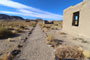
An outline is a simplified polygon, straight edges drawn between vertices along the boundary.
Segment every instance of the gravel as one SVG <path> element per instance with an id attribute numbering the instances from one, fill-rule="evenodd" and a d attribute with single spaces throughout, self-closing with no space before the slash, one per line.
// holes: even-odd
<path id="1" fill-rule="evenodd" d="M 50 47 L 46 44 L 45 39 L 46 41 L 45 35 L 42 31 L 40 27 L 38 25 L 34 28 L 36 29 L 32 32 L 31 37 L 30 35 L 23 49 L 22 50 L 22 51 L 19 57 L 14 60 L 54 60 L 53 48 Z"/>

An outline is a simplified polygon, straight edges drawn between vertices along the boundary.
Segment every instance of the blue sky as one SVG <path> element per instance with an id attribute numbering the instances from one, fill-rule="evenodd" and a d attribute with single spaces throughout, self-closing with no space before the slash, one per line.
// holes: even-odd
<path id="1" fill-rule="evenodd" d="M 4 14 L 13 15 L 20 16 L 24 18 L 31 19 L 41 18 L 45 20 L 45 19 L 48 20 L 62 20 L 63 18 L 63 10 L 69 7 L 70 6 L 75 5 L 81 2 L 83 0 L 0 0 L 0 14 Z"/>

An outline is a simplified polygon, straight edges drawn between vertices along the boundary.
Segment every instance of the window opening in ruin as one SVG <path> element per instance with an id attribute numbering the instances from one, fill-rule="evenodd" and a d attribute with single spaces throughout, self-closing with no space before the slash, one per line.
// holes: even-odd
<path id="1" fill-rule="evenodd" d="M 75 26 L 79 26 L 79 11 L 74 13 L 73 14 L 73 20 L 72 25 Z"/>

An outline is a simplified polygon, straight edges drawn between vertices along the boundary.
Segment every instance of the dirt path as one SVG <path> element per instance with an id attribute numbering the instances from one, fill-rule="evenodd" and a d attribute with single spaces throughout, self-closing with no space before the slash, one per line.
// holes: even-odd
<path id="1" fill-rule="evenodd" d="M 26 43 L 26 45 L 23 49 L 23 50 L 20 55 L 21 55 L 19 58 L 19 60 L 54 60 L 53 51 L 53 49 L 46 44 L 45 40 L 46 38 L 45 39 L 45 35 L 42 31 L 41 28 L 37 25 L 31 36 L 29 38 Z"/>

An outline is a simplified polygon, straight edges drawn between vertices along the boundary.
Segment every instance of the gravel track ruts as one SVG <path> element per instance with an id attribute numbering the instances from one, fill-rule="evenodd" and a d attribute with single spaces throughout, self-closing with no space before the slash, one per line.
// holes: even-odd
<path id="1" fill-rule="evenodd" d="M 39 25 L 37 25 L 32 33 L 28 38 L 27 42 L 26 42 L 24 47 L 21 53 L 19 58 L 18 59 L 19 60 L 54 60 L 53 48 L 52 48 L 47 45 L 45 39 L 46 41 L 45 35 L 42 31 Z M 17 59 L 16 59 L 16 60 L 17 60 Z"/>

